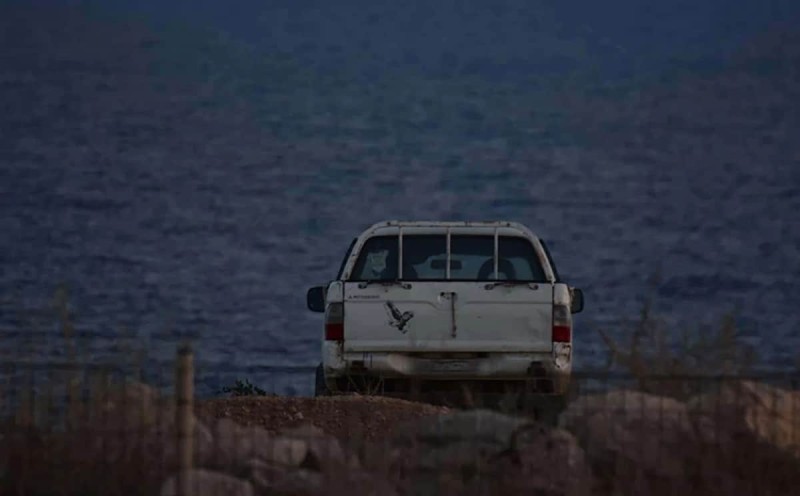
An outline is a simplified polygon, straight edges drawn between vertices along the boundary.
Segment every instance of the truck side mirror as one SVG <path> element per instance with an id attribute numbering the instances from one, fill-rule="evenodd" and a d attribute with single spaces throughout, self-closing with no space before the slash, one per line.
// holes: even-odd
<path id="1" fill-rule="evenodd" d="M 325 286 L 317 286 L 310 288 L 307 292 L 307 308 L 313 312 L 321 313 L 325 311 Z"/>
<path id="2" fill-rule="evenodd" d="M 584 306 L 584 299 L 583 294 L 581 289 L 577 288 L 573 288 L 572 291 L 571 309 L 571 313 L 578 313 L 582 311 Z"/>

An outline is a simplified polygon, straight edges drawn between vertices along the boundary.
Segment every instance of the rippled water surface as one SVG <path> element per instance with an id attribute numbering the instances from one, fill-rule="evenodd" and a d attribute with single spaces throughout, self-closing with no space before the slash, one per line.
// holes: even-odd
<path id="1" fill-rule="evenodd" d="M 45 303 L 61 281 L 68 286 L 79 332 L 95 358 L 119 356 L 127 335 L 148 348 L 147 369 L 166 374 L 178 339 L 191 336 L 197 351 L 201 390 L 215 391 L 241 377 L 279 391 L 307 393 L 312 383 L 308 369 L 319 361 L 321 318 L 305 309 L 305 289 L 333 278 L 349 240 L 370 224 L 385 219 L 505 219 L 523 222 L 548 241 L 564 278 L 585 290 L 587 310 L 576 318 L 575 336 L 579 365 L 590 367 L 603 362 L 598 329 L 616 330 L 618 321 L 636 317 L 645 293 L 655 293 L 661 313 L 685 326 L 713 322 L 726 311 L 736 309 L 742 331 L 768 365 L 789 366 L 797 358 L 800 255 L 800 148 L 795 142 L 800 125 L 796 74 L 747 75 L 745 65 L 706 79 L 686 77 L 666 88 L 654 84 L 611 102 L 563 98 L 564 123 L 542 125 L 537 114 L 542 96 L 518 86 L 499 93 L 493 85 L 476 83 L 437 110 L 437 96 L 453 90 L 444 83 L 336 85 L 323 79 L 288 92 L 268 89 L 285 74 L 277 71 L 248 93 L 155 69 L 164 57 L 144 43 L 151 35 L 140 27 L 115 37 L 112 46 L 101 46 L 102 32 L 60 46 L 58 24 L 45 24 L 39 33 L 18 35 L 17 53 L 3 62 L 0 131 L 0 287 L 3 299 L 3 354 L 20 354 L 31 341 L 35 357 L 62 355 L 58 339 L 32 338 L 24 310 Z M 77 15 L 68 21 L 98 31 L 110 21 L 87 21 Z M 453 117 L 460 105 L 482 114 Z M 432 91 L 434 104 L 417 92 Z M 33 62 L 29 53 L 48 53 Z M 38 330 L 58 334 L 52 325 Z"/>

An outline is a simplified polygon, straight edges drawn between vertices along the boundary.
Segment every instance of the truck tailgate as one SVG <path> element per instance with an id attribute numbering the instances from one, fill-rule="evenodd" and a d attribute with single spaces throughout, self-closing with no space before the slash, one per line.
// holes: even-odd
<path id="1" fill-rule="evenodd" d="M 550 284 L 535 283 L 508 285 L 499 285 L 483 282 L 439 282 L 417 281 L 402 286 L 398 284 L 387 286 L 372 284 L 362 288 L 357 282 L 346 282 L 344 290 L 344 351 L 449 352 L 543 352 L 552 350 L 551 334 L 553 289 Z"/>

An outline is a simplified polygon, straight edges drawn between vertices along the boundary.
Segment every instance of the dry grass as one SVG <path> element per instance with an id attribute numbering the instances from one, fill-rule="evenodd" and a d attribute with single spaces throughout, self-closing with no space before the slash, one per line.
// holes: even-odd
<path id="1" fill-rule="evenodd" d="M 700 392 L 703 385 L 709 385 L 713 377 L 727 377 L 752 373 L 759 360 L 754 349 L 743 341 L 733 313 L 724 314 L 715 326 L 700 326 L 695 329 L 684 328 L 680 330 L 669 329 L 664 319 L 653 313 L 653 297 L 644 301 L 637 320 L 631 328 L 623 330 L 624 342 L 613 339 L 608 331 L 600 330 L 600 334 L 607 348 L 607 367 L 612 370 L 619 370 L 631 376 L 640 391 L 683 399 Z"/>
<path id="2" fill-rule="evenodd" d="M 169 433 L 170 408 L 158 397 L 101 368 L 92 368 L 78 350 L 66 292 L 58 292 L 54 306 L 70 367 L 59 373 L 49 375 L 46 384 L 31 382 L 9 385 L 20 393 L 0 426 L 0 494 L 39 495 L 154 494 L 175 466 L 170 448 L 174 434 Z M 643 391 L 683 398 L 697 391 L 701 380 L 691 380 L 690 375 L 703 376 L 742 372 L 755 358 L 741 341 L 732 317 L 726 316 L 712 332 L 684 333 L 676 343 L 663 321 L 653 315 L 651 303 L 645 303 L 625 347 L 605 334 L 611 365 L 629 372 Z M 418 417 L 446 412 L 445 408 L 385 398 L 362 396 L 311 399 L 262 396 L 211 399 L 197 404 L 198 417 L 208 422 L 225 416 L 243 424 L 260 425 L 273 432 L 310 422 L 344 441 L 349 448 L 361 453 L 358 444 L 373 444 L 387 439 L 395 426 Z M 673 454 L 687 460 L 703 460 L 703 464 L 687 464 L 682 494 L 791 494 L 800 472 L 797 460 L 750 437 L 742 437 L 727 445 L 724 453 L 719 446 L 686 445 L 686 452 Z M 443 470 L 438 477 L 451 482 L 441 487 L 442 494 L 523 494 L 529 485 L 523 472 L 510 477 L 516 465 L 512 458 L 499 460 L 484 481 Z M 596 494 L 673 494 L 671 486 L 649 480 L 647 493 L 639 491 L 642 486 L 631 486 L 626 473 L 595 468 Z M 390 483 L 400 488 L 413 486 L 407 473 L 386 473 Z M 653 376 L 685 375 L 686 380 L 654 381 Z M 369 465 L 381 466 L 380 457 L 389 452 L 370 453 Z M 481 407 L 482 403 L 466 394 L 466 406 Z M 659 436 L 658 432 L 641 433 L 643 437 Z"/>
<path id="3" fill-rule="evenodd" d="M 159 417 L 170 410 L 161 408 L 164 400 L 156 395 L 156 391 L 131 382 L 120 372 L 123 364 L 137 363 L 142 359 L 139 354 L 127 351 L 113 363 L 97 365 L 81 350 L 69 303 L 69 295 L 64 286 L 57 288 L 51 306 L 37 313 L 46 320 L 55 321 L 60 333 L 63 360 L 46 365 L 44 370 L 26 354 L 4 359 L 4 383 L 0 393 L 0 494 L 31 495 L 155 494 L 169 467 L 158 446 L 164 433 L 157 427 L 165 421 Z M 31 341 L 41 336 L 37 325 L 32 324 Z"/>
<path id="4" fill-rule="evenodd" d="M 60 395 L 52 394 L 19 404 L 12 418 L 5 419 L 0 428 L 0 468 L 0 494 L 48 495 L 137 494 L 154 494 L 173 462 L 163 457 L 164 436 L 175 437 L 159 426 L 168 425 L 169 408 L 162 408 L 158 398 L 142 396 L 136 387 L 123 383 L 116 383 L 97 376 L 89 385 L 70 382 L 68 390 L 83 389 L 83 395 Z M 26 398 L 36 397 L 27 393 Z"/>

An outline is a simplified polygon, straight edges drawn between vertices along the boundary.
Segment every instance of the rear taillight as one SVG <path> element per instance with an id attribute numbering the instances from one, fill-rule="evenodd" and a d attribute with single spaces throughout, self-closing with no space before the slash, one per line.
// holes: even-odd
<path id="1" fill-rule="evenodd" d="M 344 341 L 344 318 L 343 303 L 331 303 L 326 310 L 325 321 L 325 340 L 332 341 Z"/>
<path id="2" fill-rule="evenodd" d="M 552 341 L 557 342 L 566 343 L 571 342 L 571 330 L 572 326 L 570 308 L 566 305 L 553 305 Z"/>

